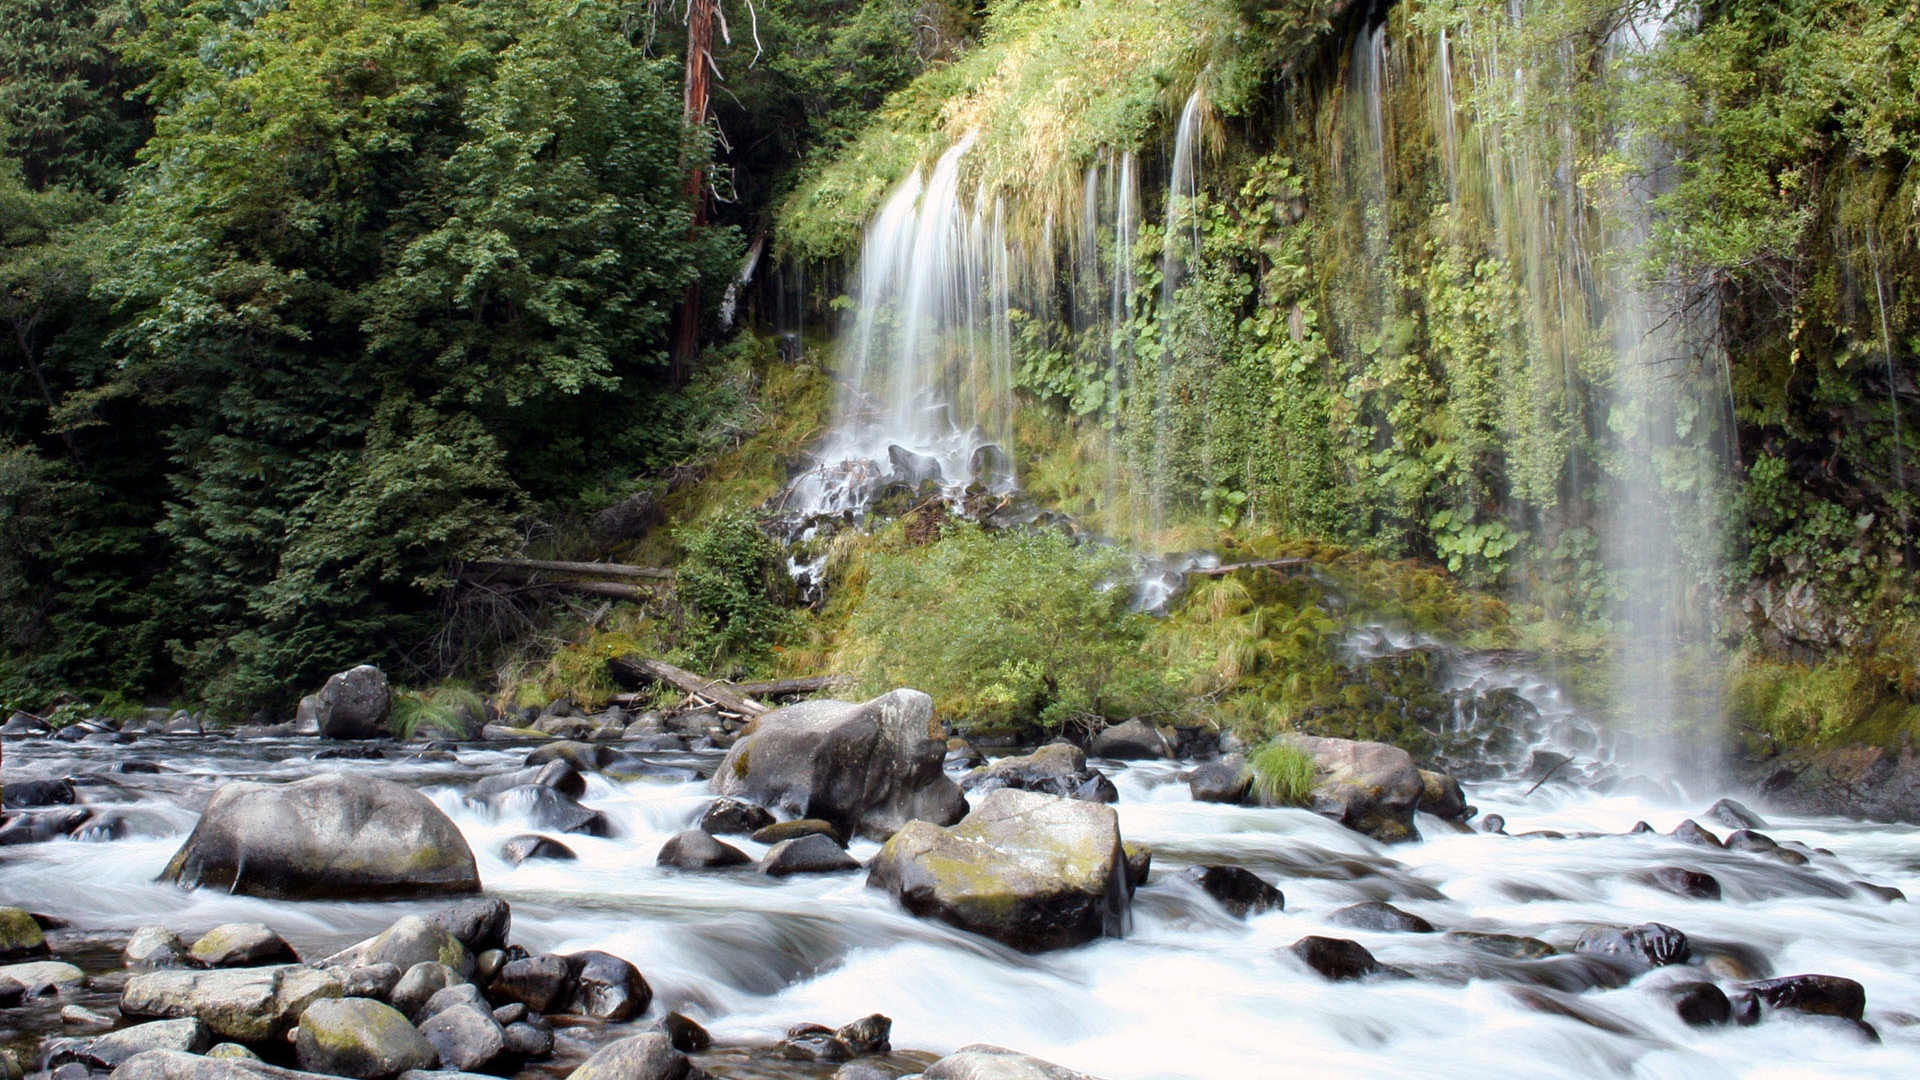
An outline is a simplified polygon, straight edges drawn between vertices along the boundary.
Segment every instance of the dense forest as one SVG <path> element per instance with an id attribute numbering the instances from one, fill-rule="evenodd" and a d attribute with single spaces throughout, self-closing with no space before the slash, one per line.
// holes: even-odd
<path id="1" fill-rule="evenodd" d="M 13 704 L 203 702 L 226 716 L 282 711 L 329 672 L 370 659 L 412 687 L 468 682 L 504 700 L 610 692 L 595 664 L 620 651 L 653 651 L 715 673 L 853 672 L 925 686 L 958 714 L 1044 721 L 1199 707 L 1219 719 L 1383 734 L 1331 643 L 1357 615 L 1324 602 L 1338 590 L 1360 609 L 1473 641 L 1580 660 L 1656 644 L 1676 694 L 1777 740 L 1894 740 L 1920 717 L 1909 461 L 1915 441 L 1920 26 L 1907 3 L 1345 0 L 781 1 L 720 5 L 711 114 L 690 125 L 683 105 L 688 9 L 551 0 L 202 2 L 0 0 L 0 354 L 7 400 L 0 452 L 0 694 Z M 922 504 L 890 526 L 811 542 L 827 588 L 797 588 L 763 519 L 826 424 L 836 396 L 834 347 L 866 230 L 899 183 L 953 150 L 964 206 L 992 218 L 1011 448 L 1024 492 L 1111 546 L 990 534 Z M 634 605 L 487 603 L 467 584 L 473 561 L 502 554 L 674 563 L 672 596 Z M 1198 549 L 1231 558 L 1312 558 L 1333 580 L 1197 582 L 1164 619 L 1141 620 L 1103 590 L 1117 553 Z M 677 320 L 697 320 L 698 355 L 675 345 Z"/>

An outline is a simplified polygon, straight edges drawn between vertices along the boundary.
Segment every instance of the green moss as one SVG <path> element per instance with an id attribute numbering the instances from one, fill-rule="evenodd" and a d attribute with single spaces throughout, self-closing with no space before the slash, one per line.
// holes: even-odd
<path id="1" fill-rule="evenodd" d="M 1302 807 L 1310 806 L 1317 767 L 1311 755 L 1284 741 L 1275 741 L 1266 745 L 1248 760 L 1253 774 L 1253 790 L 1263 805 Z"/>

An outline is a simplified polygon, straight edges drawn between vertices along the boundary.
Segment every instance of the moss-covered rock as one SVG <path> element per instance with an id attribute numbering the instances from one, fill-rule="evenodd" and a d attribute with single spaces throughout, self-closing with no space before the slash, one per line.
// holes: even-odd
<path id="1" fill-rule="evenodd" d="M 438 1058 L 434 1047 L 398 1010 L 373 1000 L 356 998 L 316 1002 L 301 1016 L 295 1047 L 302 1069 L 360 1080 L 389 1080 L 410 1069 L 426 1069 L 433 1066 Z"/>
<path id="2" fill-rule="evenodd" d="M 0 961 L 11 961 L 46 955 L 48 948 L 41 928 L 35 919 L 25 910 L 15 907 L 0 907 Z"/>
<path id="3" fill-rule="evenodd" d="M 1316 773 L 1311 797 L 1313 810 L 1353 830 L 1387 843 L 1420 839 L 1413 818 L 1425 791 L 1425 783 L 1408 752 L 1382 743 L 1292 735 L 1284 741 L 1314 758 Z"/>
<path id="4" fill-rule="evenodd" d="M 197 1017 L 217 1036 L 243 1043 L 260 1044 L 285 1035 L 313 1002 L 342 996 L 342 982 L 330 973 L 291 964 L 275 968 L 251 968 L 198 971 L 165 970 L 131 975 L 122 991 L 119 1010 L 128 1017 L 174 1019 Z"/>

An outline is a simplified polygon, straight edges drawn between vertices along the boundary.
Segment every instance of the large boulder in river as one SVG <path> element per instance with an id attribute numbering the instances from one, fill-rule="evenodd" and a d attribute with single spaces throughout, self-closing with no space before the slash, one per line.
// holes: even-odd
<path id="1" fill-rule="evenodd" d="M 869 886 L 886 889 L 913 914 L 933 917 L 1032 953 L 1124 933 L 1129 893 L 1126 862 L 1115 812 L 1104 805 L 1003 788 L 988 794 L 965 820 L 950 829 L 917 820 L 894 834 L 871 864 Z"/>
<path id="2" fill-rule="evenodd" d="M 391 704 L 391 694 L 387 678 L 379 669 L 369 665 L 361 665 L 331 677 L 314 699 L 314 718 L 321 736 L 332 739 L 363 739 L 383 737 L 392 734 L 387 722 Z"/>
<path id="3" fill-rule="evenodd" d="M 976 1044 L 967 1046 L 929 1066 L 922 1075 L 927 1080 L 1096 1080 L 1091 1076 L 1012 1050 L 988 1044 Z"/>
<path id="4" fill-rule="evenodd" d="M 1293 735 L 1286 740 L 1314 760 L 1316 771 L 1310 806 L 1316 812 L 1358 832 L 1387 843 L 1420 839 L 1413 818 L 1425 791 L 1425 783 L 1412 757 L 1404 750 L 1382 743 Z"/>
<path id="5" fill-rule="evenodd" d="M 454 823 L 423 794 L 393 782 L 348 774 L 327 774 L 288 784 L 230 783 L 216 791 L 191 835 L 162 872 L 162 879 L 190 887 L 211 886 L 239 894 L 278 899 L 387 899 L 477 892 L 480 886 L 474 857 Z"/>
<path id="6" fill-rule="evenodd" d="M 1141 760 L 1173 757 L 1173 748 L 1160 731 L 1144 720 L 1136 718 L 1102 730 L 1094 739 L 1091 749 L 1094 756 L 1125 760 Z"/>
<path id="7" fill-rule="evenodd" d="M 410 1069 L 429 1069 L 438 1061 L 435 1047 L 404 1015 L 386 1004 L 361 997 L 315 1002 L 301 1017 L 294 1047 L 303 1070 L 363 1080 L 389 1080 Z"/>
<path id="8" fill-rule="evenodd" d="M 944 772 L 945 738 L 933 719 L 931 698 L 916 690 L 900 689 L 862 703 L 811 700 L 761 715 L 728 753 L 710 784 L 716 794 L 745 799 L 795 817 L 821 818 L 833 824 L 843 836 L 862 835 L 882 841 L 912 820 L 951 825 L 966 813 L 965 797 Z"/>
<path id="9" fill-rule="evenodd" d="M 197 1018 L 219 1037 L 245 1043 L 263 1043 L 283 1036 L 315 1001 L 342 997 L 344 985 L 334 974 L 297 965 L 270 968 L 241 968 L 198 971 L 168 970 L 137 973 L 129 977 L 122 991 L 119 1009 L 126 1017 L 165 1019 Z"/>

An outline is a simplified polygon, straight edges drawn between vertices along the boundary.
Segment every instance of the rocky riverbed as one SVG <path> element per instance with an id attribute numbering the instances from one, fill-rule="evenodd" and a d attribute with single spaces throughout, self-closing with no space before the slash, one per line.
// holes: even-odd
<path id="1" fill-rule="evenodd" d="M 1321 805 L 1322 812 L 1195 800 L 1194 759 L 1112 760 L 1063 749 L 974 771 L 971 755 L 902 741 L 872 714 L 813 709 L 802 727 L 833 726 L 833 753 L 769 778 L 744 739 L 729 758 L 648 737 L 601 742 L 351 743 L 296 737 L 143 735 L 136 741 L 9 738 L 7 792 L 50 803 L 14 818 L 0 853 L 0 901 L 39 916 L 44 932 L 0 912 L 19 998 L 0 979 L 0 1041 L 23 1068 L 74 1080 L 116 1069 L 121 1080 L 286 1080 L 277 1067 L 380 1080 L 433 1066 L 537 1077 L 795 1077 L 1144 1078 L 1286 1075 L 1920 1076 L 1920 926 L 1903 896 L 1920 887 L 1920 830 L 1716 803 L 1717 791 L 1633 784 L 1600 795 L 1575 768 L 1468 783 L 1469 823 L 1408 809 L 1411 838 Z M 258 812 L 246 835 L 297 870 L 304 835 L 325 846 L 325 815 L 410 813 L 437 860 L 415 896 L 374 885 L 362 857 L 354 888 L 296 899 L 301 873 L 218 875 L 217 821 L 240 783 L 377 793 L 333 812 L 324 798 Z M 903 755 L 916 763 L 888 784 L 836 787 L 834 761 L 865 777 Z M 760 737 L 766 759 L 793 757 L 805 736 Z M 375 855 L 377 829 L 345 848 Z M 483 891 L 462 901 L 466 865 Z"/>

